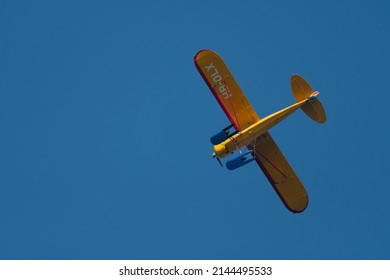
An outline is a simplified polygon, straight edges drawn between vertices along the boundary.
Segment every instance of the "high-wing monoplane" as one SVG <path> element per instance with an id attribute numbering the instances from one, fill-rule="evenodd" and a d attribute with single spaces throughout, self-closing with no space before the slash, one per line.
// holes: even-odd
<path id="1" fill-rule="evenodd" d="M 319 91 L 313 91 L 310 85 L 300 76 L 296 74 L 291 76 L 291 83 L 292 91 L 296 101 L 293 105 L 260 119 L 222 59 L 218 54 L 210 50 L 201 50 L 194 56 L 194 62 L 196 67 L 221 107 L 230 121 L 230 125 L 214 135 L 210 140 L 214 147 L 213 156 L 222 164 L 221 159 L 228 157 L 226 164 L 227 169 L 232 170 L 256 160 L 259 166 L 288 210 L 294 213 L 304 212 L 308 204 L 308 196 L 307 191 L 270 135 L 269 130 L 281 121 L 300 108 L 312 119 L 319 123 L 325 123 L 326 115 L 322 104 L 318 99 Z"/>

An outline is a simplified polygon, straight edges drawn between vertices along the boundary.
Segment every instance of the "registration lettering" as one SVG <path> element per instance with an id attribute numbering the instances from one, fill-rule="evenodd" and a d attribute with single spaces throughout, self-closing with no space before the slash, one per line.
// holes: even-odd
<path id="1" fill-rule="evenodd" d="M 216 67 L 215 67 L 213 63 L 212 63 L 209 65 L 205 66 L 206 71 L 213 82 L 215 83 L 214 88 L 218 88 L 218 90 L 220 94 L 225 100 L 232 96 L 231 92 L 230 91 L 225 82 L 223 82 L 223 79 Z"/>

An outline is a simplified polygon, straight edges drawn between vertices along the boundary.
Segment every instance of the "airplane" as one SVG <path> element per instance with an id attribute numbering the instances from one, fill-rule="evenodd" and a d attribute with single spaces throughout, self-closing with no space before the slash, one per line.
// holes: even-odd
<path id="1" fill-rule="evenodd" d="M 302 213 L 308 206 L 308 195 L 305 188 L 269 133 L 270 129 L 301 107 L 305 114 L 318 123 L 323 124 L 326 120 L 325 110 L 318 98 L 319 91 L 313 91 L 310 85 L 300 76 L 296 74 L 292 75 L 290 80 L 293 94 L 296 101 L 294 104 L 263 118 L 259 118 L 236 81 L 220 56 L 212 50 L 202 49 L 194 57 L 194 64 L 229 120 L 231 124 L 214 135 L 210 140 L 214 147 L 213 157 L 222 165 L 221 159 L 228 157 L 226 164 L 227 169 L 234 170 L 255 160 L 287 209 L 294 213 Z"/>

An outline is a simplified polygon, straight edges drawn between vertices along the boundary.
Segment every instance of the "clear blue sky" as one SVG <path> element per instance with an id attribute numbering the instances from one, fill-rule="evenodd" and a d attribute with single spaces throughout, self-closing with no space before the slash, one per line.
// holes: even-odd
<path id="1" fill-rule="evenodd" d="M 388 1 L 225 1 L 0 1 L 0 259 L 390 259 L 390 184 L 388 178 L 389 136 L 390 26 L 390 5 Z M 212 147 L 208 138 L 229 123 L 193 65 L 193 56 L 202 48 L 213 49 L 221 55 L 259 115 L 264 116 L 294 103 L 288 78 L 294 73 L 302 74 L 320 94 L 328 116 L 327 124 L 318 125 L 299 111 L 271 130 L 272 135 L 309 191 L 310 201 L 306 212 L 295 215 L 286 210 L 255 162 L 233 172 L 221 168 L 211 157 Z"/>

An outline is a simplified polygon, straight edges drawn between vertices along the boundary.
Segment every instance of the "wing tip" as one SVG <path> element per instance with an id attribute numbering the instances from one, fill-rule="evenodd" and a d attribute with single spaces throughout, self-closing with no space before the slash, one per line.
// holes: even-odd
<path id="1" fill-rule="evenodd" d="M 309 201 L 308 196 L 304 197 L 302 197 L 301 201 L 297 203 L 299 205 L 294 205 L 294 207 L 291 207 L 288 205 L 282 200 L 284 203 L 287 209 L 294 214 L 298 214 L 303 212 L 307 208 Z"/>
<path id="2" fill-rule="evenodd" d="M 210 53 L 215 55 L 220 56 L 216 52 L 210 49 L 201 49 L 195 54 L 194 59 L 195 63 L 197 59 L 201 58 L 201 57 Z"/>
<path id="3" fill-rule="evenodd" d="M 199 56 L 203 53 L 206 52 L 210 51 L 213 52 L 209 49 L 200 49 L 195 55 L 194 57 L 195 61 L 198 57 Z"/>

